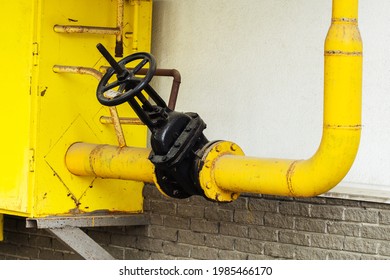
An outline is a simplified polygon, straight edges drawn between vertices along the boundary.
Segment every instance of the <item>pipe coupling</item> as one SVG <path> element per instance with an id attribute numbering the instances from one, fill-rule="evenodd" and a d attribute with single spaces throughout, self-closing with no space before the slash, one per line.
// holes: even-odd
<path id="1" fill-rule="evenodd" d="M 204 147 L 200 157 L 197 162 L 199 183 L 201 187 L 204 192 L 204 196 L 209 199 L 213 201 L 222 202 L 231 202 L 235 200 L 239 197 L 238 193 L 233 192 L 222 189 L 218 186 L 215 180 L 214 171 L 214 167 L 217 160 L 223 156 L 233 155 L 237 155 L 241 156 L 245 154 L 240 147 L 236 144 L 232 142 L 226 141 L 218 141 L 214 142 L 210 142 Z"/>

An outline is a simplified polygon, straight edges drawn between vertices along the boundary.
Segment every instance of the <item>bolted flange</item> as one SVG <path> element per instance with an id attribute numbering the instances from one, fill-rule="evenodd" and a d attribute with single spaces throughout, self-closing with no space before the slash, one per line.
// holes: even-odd
<path id="1" fill-rule="evenodd" d="M 211 200 L 219 202 L 231 202 L 235 200 L 239 197 L 239 194 L 219 188 L 215 181 L 213 170 L 214 165 L 219 158 L 226 155 L 244 155 L 244 153 L 240 147 L 236 144 L 232 142 L 226 141 L 218 141 L 216 142 L 211 142 L 203 148 L 202 155 L 197 164 L 199 175 L 199 183 L 204 193 L 205 197 Z"/>

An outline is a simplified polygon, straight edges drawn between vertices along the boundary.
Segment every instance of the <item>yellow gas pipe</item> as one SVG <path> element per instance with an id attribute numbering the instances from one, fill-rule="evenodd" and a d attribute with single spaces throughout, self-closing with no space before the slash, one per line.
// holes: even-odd
<path id="1" fill-rule="evenodd" d="M 219 201 L 231 201 L 237 198 L 239 193 L 245 192 L 300 197 L 316 196 L 329 190 L 339 183 L 348 172 L 355 158 L 360 140 L 361 122 L 362 53 L 362 43 L 357 23 L 358 13 L 358 0 L 333 0 L 332 21 L 325 44 L 324 111 L 324 120 L 322 141 L 317 151 L 311 158 L 306 160 L 268 159 L 249 157 L 244 156 L 240 148 L 234 143 L 223 141 L 218 142 L 209 147 L 203 158 L 204 165 L 199 166 L 199 181 L 207 197 Z M 157 183 L 154 177 L 154 168 L 147 158 L 150 150 L 126 147 L 121 148 L 104 145 L 95 145 L 80 143 L 75 143 L 67 153 L 66 162 L 68 169 L 75 175 L 90 175 L 106 178 L 115 178 Z"/>
<path id="2" fill-rule="evenodd" d="M 210 171 L 214 180 L 212 184 L 217 188 L 235 193 L 245 192 L 300 197 L 316 196 L 329 190 L 339 183 L 348 172 L 355 158 L 360 140 L 361 122 L 362 53 L 362 43 L 358 27 L 358 0 L 333 0 L 332 23 L 325 42 L 324 110 L 322 141 L 317 151 L 309 160 L 267 159 L 228 155 L 222 156 L 214 160 L 213 167 Z"/>

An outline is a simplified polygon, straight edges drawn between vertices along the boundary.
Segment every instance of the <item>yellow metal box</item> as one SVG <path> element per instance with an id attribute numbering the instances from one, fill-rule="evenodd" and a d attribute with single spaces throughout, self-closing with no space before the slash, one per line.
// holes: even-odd
<path id="1" fill-rule="evenodd" d="M 0 213 L 31 217 L 41 217 L 57 215 L 75 215 L 100 211 L 106 212 L 131 213 L 142 212 L 143 206 L 142 189 L 144 184 L 134 182 L 75 176 L 68 172 L 64 162 L 65 153 L 71 144 L 77 142 L 84 142 L 116 145 L 117 141 L 113 126 L 100 121 L 101 116 L 110 116 L 109 108 L 99 105 L 95 95 L 98 80 L 93 76 L 70 73 L 57 73 L 53 71 L 54 65 L 92 67 L 96 69 L 107 64 L 95 47 L 97 43 L 102 43 L 114 54 L 118 39 L 123 39 L 124 56 L 137 51 L 150 51 L 152 1 L 108 0 L 13 0 L 2 3 L 1 16 L 1 46 L 0 50 L 2 65 L 0 74 L 3 86 L 0 113 L 2 134 L 0 144 Z M 123 128 L 127 144 L 136 147 L 145 147 L 147 130 L 144 125 L 128 125 Z M 135 117 L 129 105 L 122 105 L 117 108 L 121 117 Z M 123 24 L 119 16 L 123 4 Z M 97 28 L 87 29 L 93 25 Z"/>

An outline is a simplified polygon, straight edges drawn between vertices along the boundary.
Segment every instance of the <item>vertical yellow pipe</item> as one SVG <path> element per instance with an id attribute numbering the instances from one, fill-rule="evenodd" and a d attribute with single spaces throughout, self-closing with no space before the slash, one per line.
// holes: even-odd
<path id="1" fill-rule="evenodd" d="M 0 241 L 3 241 L 4 239 L 4 215 L 2 214 L 0 214 Z"/>
<path id="2" fill-rule="evenodd" d="M 360 140 L 361 121 L 362 43 L 357 23 L 358 9 L 358 0 L 333 0 L 332 23 L 325 42 L 324 87 L 324 100 L 323 133 L 321 143 L 316 153 L 309 160 L 267 159 L 228 155 L 222 156 L 216 160 L 211 172 L 217 187 L 225 191 L 236 193 L 246 192 L 299 197 L 315 196 L 325 192 L 337 185 L 348 172 L 355 158 Z"/>

